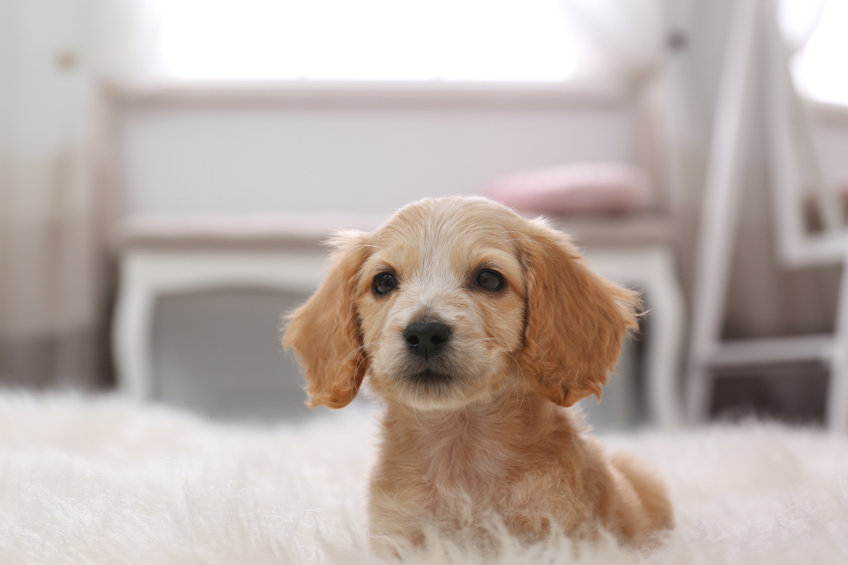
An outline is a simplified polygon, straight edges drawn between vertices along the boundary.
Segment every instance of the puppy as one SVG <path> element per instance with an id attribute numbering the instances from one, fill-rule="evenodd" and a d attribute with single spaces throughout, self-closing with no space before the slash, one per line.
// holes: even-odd
<path id="1" fill-rule="evenodd" d="M 380 455 L 370 481 L 370 528 L 375 545 L 423 544 L 426 531 L 483 536 L 474 526 L 494 517 L 519 539 L 533 541 L 560 530 L 575 538 L 593 537 L 602 527 L 626 543 L 641 545 L 672 524 L 672 510 L 661 483 L 628 458 L 606 455 L 568 407 L 589 395 L 598 396 L 616 362 L 624 335 L 637 327 L 639 296 L 592 273 L 566 237 L 539 220 L 530 222 L 509 209 L 482 198 L 453 198 L 421 200 L 398 211 L 387 223 L 372 233 L 346 232 L 334 239 L 336 251 L 323 284 L 305 304 L 291 314 L 282 344 L 297 351 L 305 368 L 310 405 L 340 408 L 353 401 L 366 376 L 374 392 L 385 402 Z"/>

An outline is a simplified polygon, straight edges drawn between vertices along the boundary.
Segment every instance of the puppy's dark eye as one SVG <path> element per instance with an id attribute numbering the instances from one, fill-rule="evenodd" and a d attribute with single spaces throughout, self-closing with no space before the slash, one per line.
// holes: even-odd
<path id="1" fill-rule="evenodd" d="M 503 276 L 498 272 L 492 269 L 483 269 L 476 274 L 475 281 L 476 286 L 490 292 L 495 292 L 503 290 L 506 286 L 506 282 Z"/>
<path id="2" fill-rule="evenodd" d="M 391 273 L 381 273 L 376 275 L 372 284 L 372 289 L 375 295 L 381 296 L 387 294 L 398 287 L 398 282 L 396 276 Z"/>

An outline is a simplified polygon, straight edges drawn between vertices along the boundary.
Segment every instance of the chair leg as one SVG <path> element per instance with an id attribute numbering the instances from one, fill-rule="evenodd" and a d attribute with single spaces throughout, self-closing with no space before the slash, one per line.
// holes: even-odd
<path id="1" fill-rule="evenodd" d="M 827 426 L 833 432 L 841 434 L 848 434 L 848 369 L 845 362 L 846 349 L 848 349 L 848 343 L 843 339 L 835 344 L 835 349 L 831 365 L 831 370 L 829 378 L 827 412 Z"/>
<path id="2" fill-rule="evenodd" d="M 152 312 L 155 301 L 143 272 L 135 265 L 130 266 L 130 259 L 125 258 L 121 270 L 121 284 L 116 305 L 113 334 L 113 348 L 118 379 L 118 389 L 129 398 L 140 401 L 152 399 L 153 393 L 152 372 L 150 366 L 151 345 L 150 341 Z"/>
<path id="3" fill-rule="evenodd" d="M 713 376 L 704 363 L 700 363 L 690 362 L 690 366 L 686 373 L 687 379 L 687 385 L 685 391 L 686 418 L 688 423 L 692 425 L 698 424 L 704 422 L 708 418 L 711 405 L 711 401 L 713 389 Z"/>
<path id="4" fill-rule="evenodd" d="M 734 245 L 737 234 L 741 198 L 746 188 L 743 179 L 752 137 L 756 84 L 757 70 L 762 64 L 758 57 L 762 17 L 761 2 L 735 2 L 734 16 L 724 60 L 719 94 L 715 114 L 709 163 L 706 172 L 695 265 L 691 318 L 691 329 L 686 378 L 686 396 L 687 416 L 692 424 L 704 421 L 712 394 L 713 375 L 708 367 L 709 355 L 719 344 Z"/>
<path id="5" fill-rule="evenodd" d="M 848 245 L 846 245 L 846 255 L 843 264 L 838 301 L 837 317 L 835 325 L 833 351 L 831 359 L 826 410 L 826 422 L 829 429 L 833 432 L 843 434 L 848 433 L 848 363 L 845 362 L 848 358 L 848 267 Z"/>
<path id="6" fill-rule="evenodd" d="M 646 286 L 648 303 L 650 310 L 648 339 L 645 364 L 648 372 L 646 380 L 649 413 L 663 428 L 674 428 L 681 424 L 679 392 L 681 351 L 683 340 L 684 324 L 683 319 L 684 301 L 679 287 L 676 283 L 676 277 L 670 253 L 660 253 L 655 256 L 655 264 L 652 270 L 652 281 Z"/>

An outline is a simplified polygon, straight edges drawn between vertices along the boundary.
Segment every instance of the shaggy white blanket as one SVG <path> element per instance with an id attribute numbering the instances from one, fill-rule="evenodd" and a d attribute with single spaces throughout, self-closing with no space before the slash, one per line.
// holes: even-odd
<path id="1" fill-rule="evenodd" d="M 135 406 L 114 398 L 42 397 L 4 395 L 0 397 L 0 563 L 205 564 L 380 563 L 367 549 L 365 504 L 368 471 L 374 457 L 376 428 L 373 415 L 354 410 L 335 413 L 305 425 L 268 428 L 214 424 L 173 410 Z M 612 540 L 576 547 L 559 537 L 531 547 L 520 547 L 505 537 L 500 557 L 474 555 L 445 543 L 433 543 L 425 550 L 404 555 L 412 563 L 848 563 L 848 442 L 814 430 L 751 422 L 676 433 L 651 432 L 602 438 L 609 446 L 637 453 L 664 473 L 675 506 L 677 526 L 658 549 L 642 553 L 618 547 Z"/>

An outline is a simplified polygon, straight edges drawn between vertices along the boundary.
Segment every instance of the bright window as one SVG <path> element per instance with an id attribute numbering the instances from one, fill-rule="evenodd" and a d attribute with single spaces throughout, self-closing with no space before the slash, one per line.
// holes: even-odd
<path id="1" fill-rule="evenodd" d="M 803 95 L 813 100 L 826 103 L 848 106 L 848 66 L 845 61 L 848 56 L 848 0 L 827 0 L 824 5 L 817 26 L 801 50 L 796 54 L 792 65 L 795 82 Z"/>
<path id="2" fill-rule="evenodd" d="M 418 81 L 425 80 L 471 81 L 564 81 L 573 75 L 576 65 L 575 47 L 561 0 L 156 0 L 158 5 L 158 57 L 165 72 L 172 77 L 191 79 L 297 79 Z"/>

